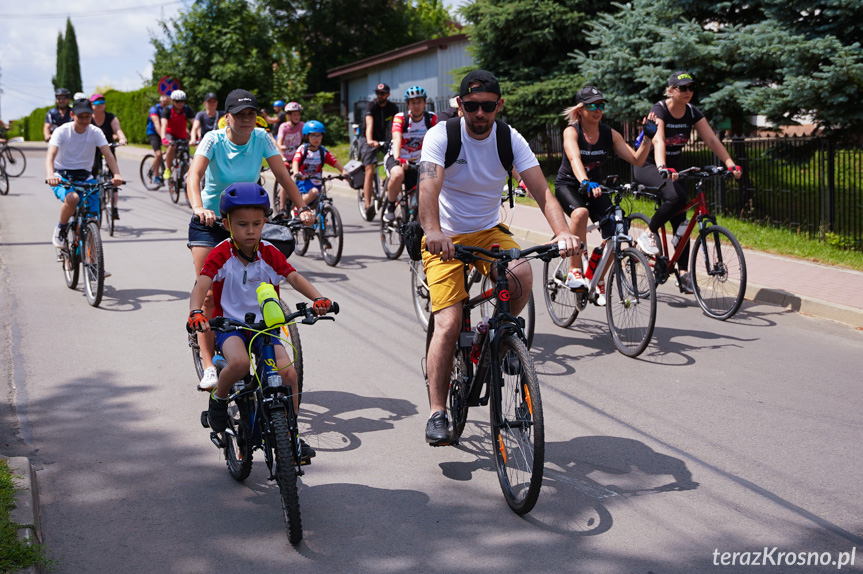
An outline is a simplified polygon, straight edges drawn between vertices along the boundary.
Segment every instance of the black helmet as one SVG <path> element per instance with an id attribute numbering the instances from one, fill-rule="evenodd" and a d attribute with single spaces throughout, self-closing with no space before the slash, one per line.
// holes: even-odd
<path id="1" fill-rule="evenodd" d="M 63 96 L 70 97 L 71 93 L 68 89 L 64 88 L 59 88 L 55 90 L 55 97 Z"/>

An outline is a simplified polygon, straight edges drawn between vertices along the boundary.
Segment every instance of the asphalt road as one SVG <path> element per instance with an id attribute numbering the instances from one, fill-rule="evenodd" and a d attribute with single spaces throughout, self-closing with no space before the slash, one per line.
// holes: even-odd
<path id="1" fill-rule="evenodd" d="M 59 572 L 498 572 L 675 573 L 712 572 L 833 572 L 838 565 L 788 566 L 784 552 L 803 553 L 802 560 L 837 561 L 854 549 L 855 564 L 841 571 L 860 571 L 863 564 L 860 437 L 863 432 L 863 332 L 764 305 L 746 303 L 734 319 L 724 323 L 705 318 L 694 300 L 662 287 L 654 344 L 636 361 L 614 351 L 602 310 L 589 307 L 568 331 L 552 325 L 535 284 L 539 318 L 533 353 L 542 384 L 547 444 L 544 487 L 535 510 L 521 519 L 503 501 L 489 451 L 488 410 L 473 409 L 460 447 L 431 449 L 423 441 L 427 402 L 420 366 L 425 337 L 410 308 L 408 260 L 386 261 L 374 226 L 361 222 L 352 198 L 336 196 L 346 229 L 344 256 L 338 268 L 326 267 L 314 242 L 307 257 L 291 257 L 294 265 L 343 308 L 336 321 L 301 328 L 307 379 L 301 428 L 319 454 L 303 478 L 300 495 L 306 539 L 295 549 L 287 543 L 277 490 L 259 460 L 246 483 L 235 483 L 198 419 L 207 397 L 198 392 L 183 325 L 194 275 L 185 242 L 189 210 L 170 203 L 166 192 L 145 192 L 137 178 L 137 162 L 121 159 L 122 172 L 132 183 L 122 190 L 119 225 L 114 238 L 104 237 L 106 266 L 112 273 L 100 309 L 88 307 L 82 289 L 67 290 L 49 238 L 60 206 L 44 182 L 42 154 L 30 154 L 27 174 L 11 182 L 11 193 L 0 198 L 0 325 L 6 343 L 0 363 L 8 385 L 0 454 L 30 456 L 37 471 L 44 539 Z"/>

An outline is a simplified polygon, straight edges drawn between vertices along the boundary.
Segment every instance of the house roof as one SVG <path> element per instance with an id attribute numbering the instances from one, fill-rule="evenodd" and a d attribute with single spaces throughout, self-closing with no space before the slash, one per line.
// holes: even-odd
<path id="1" fill-rule="evenodd" d="M 419 42 L 340 66 L 328 70 L 327 77 L 332 78 L 349 75 L 391 61 L 434 49 L 446 49 L 450 44 L 467 40 L 467 34 L 458 34 Z"/>

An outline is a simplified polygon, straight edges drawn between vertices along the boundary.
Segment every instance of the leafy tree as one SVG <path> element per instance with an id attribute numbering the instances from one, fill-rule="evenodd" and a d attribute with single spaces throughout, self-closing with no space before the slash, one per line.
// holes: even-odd
<path id="1" fill-rule="evenodd" d="M 70 19 L 67 18 L 66 34 L 58 33 L 57 47 L 56 74 L 51 80 L 55 88 L 65 87 L 73 93 L 82 91 L 82 84 L 79 55 L 75 32 Z"/>
<path id="2" fill-rule="evenodd" d="M 273 92 L 273 43 L 270 38 L 267 18 L 254 6 L 245 0 L 198 0 L 175 20 L 159 22 L 164 38 L 150 37 L 155 50 L 153 65 L 153 83 L 165 75 L 178 79 L 191 101 L 199 101 L 208 92 L 216 92 L 221 102 L 231 90 L 239 88 L 246 89 L 256 94 L 262 104 Z"/>

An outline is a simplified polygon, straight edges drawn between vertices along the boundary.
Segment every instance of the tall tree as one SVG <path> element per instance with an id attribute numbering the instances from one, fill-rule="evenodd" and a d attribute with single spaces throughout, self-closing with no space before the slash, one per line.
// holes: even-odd
<path id="1" fill-rule="evenodd" d="M 55 89 L 65 87 L 65 71 L 64 67 L 65 63 L 65 59 L 63 54 L 64 44 L 62 31 L 58 33 L 56 52 L 55 75 L 52 79 L 52 83 Z"/>
<path id="2" fill-rule="evenodd" d="M 66 69 L 65 70 L 66 75 L 64 79 L 67 84 L 66 86 L 72 93 L 81 92 L 83 89 L 78 46 L 76 38 L 75 30 L 69 18 L 67 18 L 66 34 L 64 40 L 64 57 Z"/>

